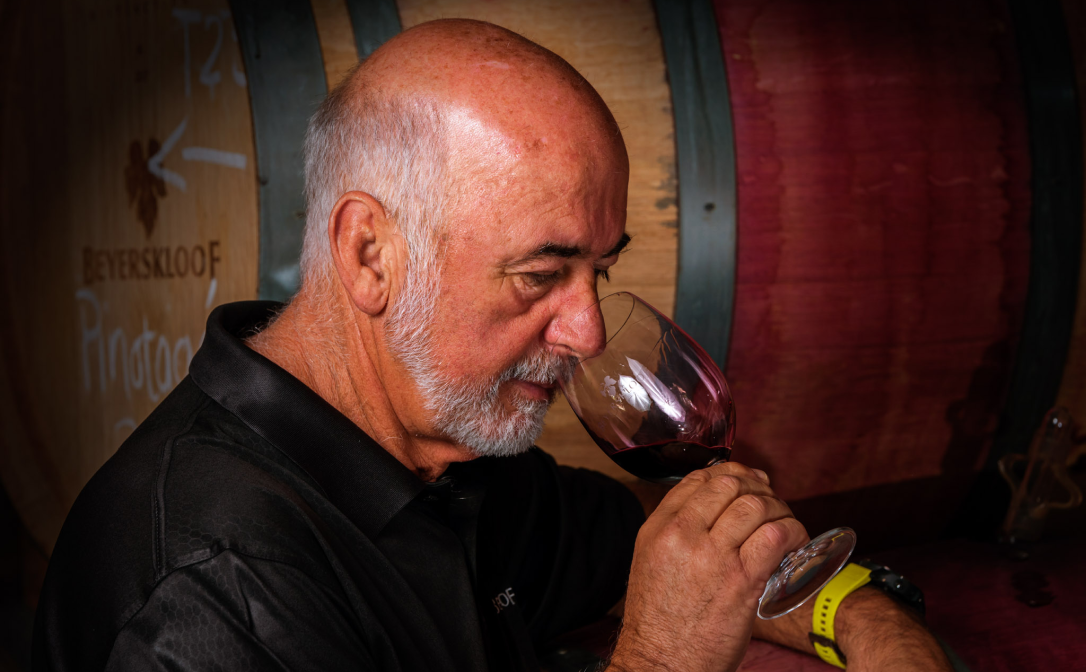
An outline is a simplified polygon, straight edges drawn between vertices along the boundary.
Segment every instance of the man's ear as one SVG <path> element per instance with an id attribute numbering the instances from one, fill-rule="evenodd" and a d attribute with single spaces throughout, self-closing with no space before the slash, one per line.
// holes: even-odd
<path id="1" fill-rule="evenodd" d="M 392 227 L 382 206 L 371 195 L 353 190 L 341 196 L 334 206 L 329 218 L 328 231 L 331 254 L 341 281 L 356 307 L 368 315 L 375 316 L 381 313 L 387 306 L 397 254 L 392 238 Z"/>

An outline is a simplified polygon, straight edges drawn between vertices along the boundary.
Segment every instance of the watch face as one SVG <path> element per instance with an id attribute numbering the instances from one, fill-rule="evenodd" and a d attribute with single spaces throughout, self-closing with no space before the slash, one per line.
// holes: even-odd
<path id="1" fill-rule="evenodd" d="M 916 610 L 922 617 L 925 613 L 925 606 L 923 592 L 906 578 L 888 567 L 874 563 L 868 560 L 861 560 L 856 563 L 871 570 L 870 579 L 870 585 L 878 588 L 900 602 Z"/>

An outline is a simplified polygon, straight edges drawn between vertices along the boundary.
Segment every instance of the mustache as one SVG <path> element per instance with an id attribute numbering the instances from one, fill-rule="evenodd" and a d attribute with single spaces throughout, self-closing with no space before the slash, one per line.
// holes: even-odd
<path id="1" fill-rule="evenodd" d="M 570 381 L 580 361 L 577 357 L 557 355 L 541 349 L 518 362 L 502 373 L 497 382 L 500 383 L 515 379 L 524 380 L 528 382 L 549 386 Z"/>

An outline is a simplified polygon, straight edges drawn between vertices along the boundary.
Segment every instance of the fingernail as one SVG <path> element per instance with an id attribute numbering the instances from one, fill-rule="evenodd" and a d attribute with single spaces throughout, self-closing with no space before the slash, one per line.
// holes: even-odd
<path id="1" fill-rule="evenodd" d="M 770 481 L 768 474 L 764 471 L 756 468 L 752 470 L 764 483 L 768 484 Z"/>

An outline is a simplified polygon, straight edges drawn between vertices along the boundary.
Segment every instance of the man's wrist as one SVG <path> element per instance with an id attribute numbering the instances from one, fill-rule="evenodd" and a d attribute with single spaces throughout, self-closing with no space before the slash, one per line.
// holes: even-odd
<path id="1" fill-rule="evenodd" d="M 643 629 L 627 623 L 620 632 L 605 672 L 696 672 L 727 667 L 729 660 L 738 666 L 749 639 L 749 635 L 740 642 L 736 640 L 732 651 L 713 651 L 713 645 L 729 640 L 727 636 L 719 632 L 714 634 L 702 633 L 705 638 L 716 637 L 713 642 L 705 641 L 697 637 L 684 637 L 680 640 L 670 636 L 658 636 L 662 631 L 651 628 Z"/>
<path id="2" fill-rule="evenodd" d="M 950 669 L 949 663 L 937 641 L 927 629 L 921 617 L 913 610 L 899 603 L 878 589 L 869 585 L 855 591 L 843 600 L 835 618 L 835 641 L 847 658 L 849 670 L 875 669 L 875 664 L 885 666 L 892 661 L 915 664 L 917 669 Z"/>
<path id="3" fill-rule="evenodd" d="M 653 645 L 651 639 L 638 632 L 637 629 L 626 624 L 620 633 L 607 668 L 607 672 L 671 672 L 673 664 L 680 661 L 674 660 L 674 656 L 667 653 L 665 647 L 661 645 Z"/>
<path id="4" fill-rule="evenodd" d="M 641 655 L 637 652 L 625 651 L 618 648 L 617 646 L 604 672 L 671 672 L 672 668 L 657 657 Z"/>

